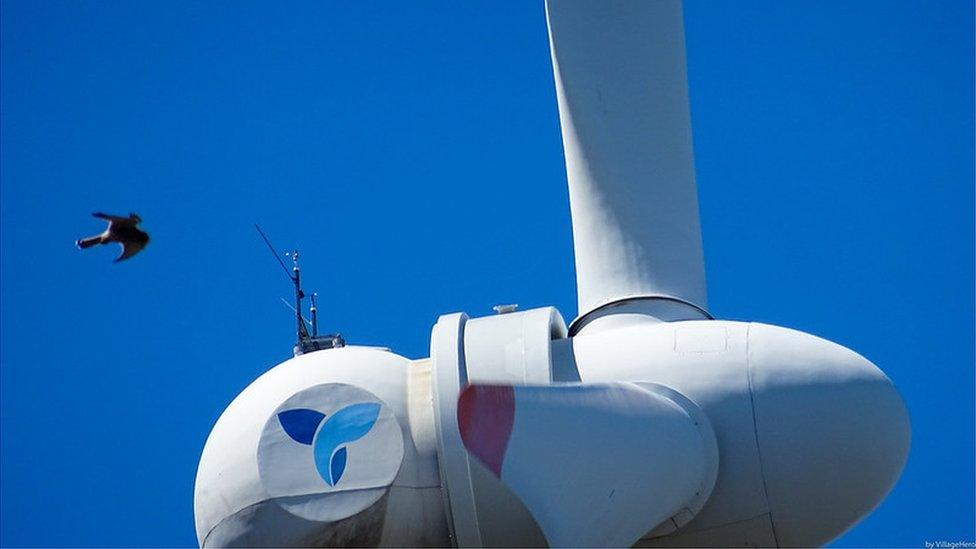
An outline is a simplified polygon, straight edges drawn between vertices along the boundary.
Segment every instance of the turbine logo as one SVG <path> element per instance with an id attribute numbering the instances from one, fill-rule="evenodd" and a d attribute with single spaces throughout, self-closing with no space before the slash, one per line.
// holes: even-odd
<path id="1" fill-rule="evenodd" d="M 326 415 L 314 410 L 301 408 L 283 411 L 277 414 L 278 419 L 285 432 L 296 442 L 313 447 L 313 455 L 316 468 L 323 480 L 330 486 L 335 486 L 341 478 L 346 466 L 348 452 L 345 444 L 358 440 L 369 432 L 377 420 L 380 410 L 380 403 L 367 402 L 349 405 L 337 411 L 325 422 Z"/>
<path id="2" fill-rule="evenodd" d="M 281 403 L 267 418 L 257 446 L 257 465 L 261 482 L 267 494 L 283 508 L 300 517 L 317 521 L 333 521 L 348 517 L 369 507 L 386 493 L 398 474 L 404 453 L 403 431 L 392 409 L 375 395 L 359 387 L 341 383 L 326 383 L 301 389 Z"/>

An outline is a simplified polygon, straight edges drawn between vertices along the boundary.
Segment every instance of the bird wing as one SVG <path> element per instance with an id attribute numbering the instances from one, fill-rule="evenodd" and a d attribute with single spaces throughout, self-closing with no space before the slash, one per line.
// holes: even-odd
<path id="1" fill-rule="evenodd" d="M 124 217 L 107 214 L 100 212 L 96 212 L 91 215 L 98 218 L 114 223 L 130 225 L 135 225 L 134 221 L 129 217 Z"/>
<path id="2" fill-rule="evenodd" d="M 82 249 L 88 248 L 103 243 L 103 239 L 106 235 L 107 231 L 100 234 L 89 237 L 83 238 L 76 241 L 77 246 Z"/>
<path id="3" fill-rule="evenodd" d="M 129 241 L 127 242 L 120 242 L 122 249 L 122 253 L 113 261 L 116 263 L 129 258 L 141 251 L 146 246 L 147 242 L 139 242 Z"/>

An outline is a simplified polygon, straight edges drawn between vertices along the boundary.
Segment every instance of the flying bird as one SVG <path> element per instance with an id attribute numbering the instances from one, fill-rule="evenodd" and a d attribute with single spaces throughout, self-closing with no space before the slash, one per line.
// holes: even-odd
<path id="1" fill-rule="evenodd" d="M 77 246 L 82 249 L 101 244 L 118 243 L 122 246 L 122 252 L 113 262 L 119 262 L 131 257 L 143 249 L 149 242 L 149 235 L 136 226 L 142 221 L 136 213 L 130 213 L 128 217 L 117 216 L 96 212 L 93 216 L 110 222 L 107 229 L 101 234 L 81 239 L 76 242 Z"/>

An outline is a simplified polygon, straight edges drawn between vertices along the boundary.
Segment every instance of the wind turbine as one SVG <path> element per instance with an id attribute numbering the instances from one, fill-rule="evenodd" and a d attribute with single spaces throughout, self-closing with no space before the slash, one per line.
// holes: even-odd
<path id="1" fill-rule="evenodd" d="M 430 358 L 410 360 L 383 349 L 349 346 L 301 354 L 272 368 L 243 391 L 218 419 L 203 451 L 196 479 L 195 511 L 200 546 L 432 545 L 437 546 L 809 546 L 827 543 L 873 511 L 900 476 L 910 445 L 909 419 L 902 401 L 888 378 L 868 360 L 847 348 L 802 332 L 764 324 L 716 320 L 708 312 L 692 150 L 680 2 L 548 0 L 546 10 L 570 193 L 580 314 L 568 327 L 553 307 L 474 318 L 460 312 L 441 316 L 432 329 Z"/>

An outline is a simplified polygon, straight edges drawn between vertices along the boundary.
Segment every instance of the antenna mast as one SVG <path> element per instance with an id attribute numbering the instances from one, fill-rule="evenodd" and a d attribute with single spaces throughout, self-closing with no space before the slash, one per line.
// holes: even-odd
<path id="1" fill-rule="evenodd" d="M 311 302 L 310 311 L 312 330 L 312 338 L 317 337 L 318 333 L 317 328 L 317 311 L 316 302 L 317 292 L 312 292 L 314 293 L 310 296 Z"/>
<path id="2" fill-rule="evenodd" d="M 319 350 L 343 347 L 345 342 L 339 333 L 322 336 L 318 336 L 317 323 L 317 310 L 316 301 L 317 293 L 312 293 L 310 312 L 312 319 L 312 335 L 310 336 L 305 326 L 306 321 L 301 313 L 302 307 L 302 300 L 305 296 L 301 286 L 301 274 L 299 264 L 299 254 L 297 250 L 284 253 L 294 261 L 291 274 L 284 263 L 274 249 L 268 238 L 257 224 L 254 226 L 294 286 L 295 296 L 295 306 L 293 307 L 296 317 L 297 342 L 295 348 L 296 355 Z"/>
<path id="3" fill-rule="evenodd" d="M 299 348 L 303 348 L 305 342 L 310 338 L 304 324 L 304 319 L 301 314 L 302 306 L 302 300 L 304 297 L 304 293 L 301 288 L 300 271 L 298 259 L 300 253 L 296 250 L 285 254 L 293 259 L 293 274 L 291 278 L 294 284 L 295 294 L 296 329 L 298 341 L 297 344 Z"/>

